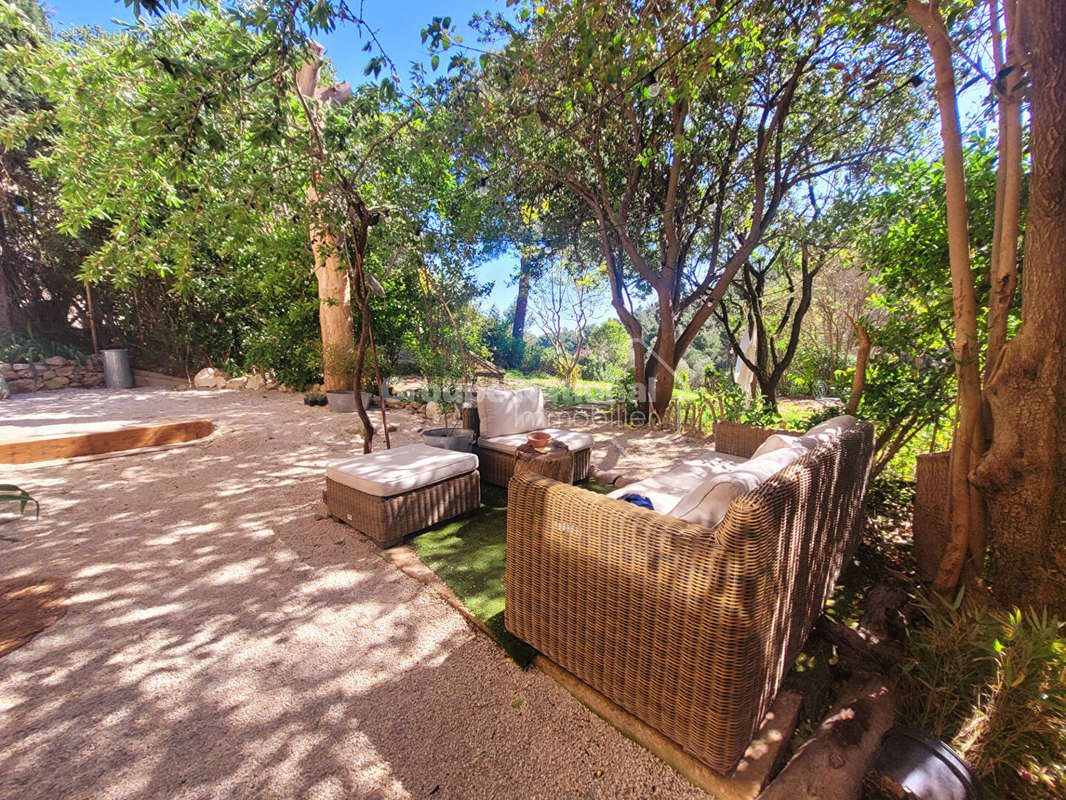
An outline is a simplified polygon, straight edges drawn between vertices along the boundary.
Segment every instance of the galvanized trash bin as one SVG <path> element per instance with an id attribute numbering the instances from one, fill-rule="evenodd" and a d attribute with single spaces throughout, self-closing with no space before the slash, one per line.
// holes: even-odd
<path id="1" fill-rule="evenodd" d="M 132 372 L 130 366 L 128 353 L 127 349 L 105 349 L 100 352 L 102 356 L 105 387 L 112 389 L 132 388 L 134 384 Z"/>

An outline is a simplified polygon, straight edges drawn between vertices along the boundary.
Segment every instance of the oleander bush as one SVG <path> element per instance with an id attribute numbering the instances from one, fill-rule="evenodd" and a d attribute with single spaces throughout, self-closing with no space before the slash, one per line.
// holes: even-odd
<path id="1" fill-rule="evenodd" d="M 965 601 L 962 593 L 951 603 L 937 597 L 919 597 L 916 618 L 908 633 L 908 656 L 904 669 L 901 714 L 904 721 L 947 741 L 962 754 L 991 789 L 1016 800 L 1049 800 L 1066 796 L 1066 630 L 1060 620 L 1044 612 L 1012 610 L 1002 612 L 985 610 Z"/>

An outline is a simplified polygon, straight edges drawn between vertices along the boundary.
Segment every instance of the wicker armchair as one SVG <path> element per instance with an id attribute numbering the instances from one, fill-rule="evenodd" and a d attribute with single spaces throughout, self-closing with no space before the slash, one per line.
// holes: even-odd
<path id="1" fill-rule="evenodd" d="M 503 487 L 507 486 L 514 470 L 514 455 L 485 447 L 479 447 L 475 441 L 473 452 L 478 456 L 480 473 L 484 482 Z M 579 483 L 588 479 L 591 467 L 591 450 L 586 448 L 573 451 L 574 463 L 572 482 Z M 475 431 L 475 436 L 480 436 L 480 421 L 477 406 L 465 406 L 462 410 L 462 427 Z"/>
<path id="2" fill-rule="evenodd" d="M 710 530 L 539 476 L 517 475 L 510 481 L 507 526 L 505 621 L 509 631 L 719 772 L 730 772 L 746 750 L 829 596 L 861 527 L 863 499 L 872 452 L 872 426 L 863 422 L 775 474 L 757 490 L 734 500 L 721 524 Z M 747 457 L 773 431 L 716 425 L 716 449 Z"/>

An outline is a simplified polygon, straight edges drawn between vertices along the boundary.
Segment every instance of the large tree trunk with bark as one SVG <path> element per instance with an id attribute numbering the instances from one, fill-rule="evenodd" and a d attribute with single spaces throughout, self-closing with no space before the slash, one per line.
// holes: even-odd
<path id="1" fill-rule="evenodd" d="M 990 575 L 994 591 L 1003 603 L 1049 607 L 1066 614 L 1066 57 L 1066 5 L 1059 0 L 1031 0 L 1021 26 L 1030 57 L 1032 162 L 1022 283 L 1022 324 L 1016 336 L 1006 344 L 986 390 L 993 424 L 992 446 L 975 474 L 986 494 L 993 559 Z"/>
<path id="2" fill-rule="evenodd" d="M 324 374 L 324 386 L 326 391 L 344 391 L 353 388 L 352 362 L 355 350 L 350 289 L 346 265 L 342 261 L 337 235 L 312 220 L 310 232 L 319 300 L 319 316 Z M 313 208 L 318 200 L 317 192 L 312 188 L 307 193 L 309 205 Z"/>
<path id="3" fill-rule="evenodd" d="M 512 329 L 512 338 L 517 341 L 523 341 L 525 332 L 528 307 L 528 301 L 531 285 L 531 266 L 528 257 L 522 256 L 520 260 L 518 283 L 518 288 L 515 307 L 515 312 Z"/>
<path id="4" fill-rule="evenodd" d="M 318 290 L 320 327 L 324 373 L 324 387 L 326 391 L 343 391 L 353 388 L 351 365 L 355 350 L 349 281 L 346 266 L 342 261 L 337 234 L 319 221 L 319 197 L 317 189 L 313 185 L 307 189 L 306 199 L 311 213 L 310 238 Z M 297 91 L 313 103 L 318 95 L 318 78 L 322 62 L 317 58 L 301 67 L 296 79 Z M 315 114 L 313 106 L 305 101 L 308 114 Z M 320 149 L 314 152 L 320 160 L 326 156 Z M 316 57 L 325 51 L 316 45 Z M 309 120 L 315 130 L 316 121 Z"/>

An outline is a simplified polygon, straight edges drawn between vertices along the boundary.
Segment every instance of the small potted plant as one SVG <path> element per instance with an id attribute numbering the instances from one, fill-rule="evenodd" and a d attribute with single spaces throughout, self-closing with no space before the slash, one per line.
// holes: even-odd
<path id="1" fill-rule="evenodd" d="M 347 348 L 330 347 L 324 354 L 323 360 L 327 379 L 333 379 L 327 385 L 325 393 L 330 411 L 338 413 L 355 413 L 355 400 L 352 386 L 355 361 L 355 353 Z M 342 386 L 337 384 L 338 376 L 347 376 L 347 386 Z"/>
<path id="2" fill-rule="evenodd" d="M 430 327 L 424 340 L 416 350 L 416 356 L 429 384 L 427 394 L 427 411 L 436 403 L 443 415 L 444 427 L 422 430 L 422 441 L 428 445 L 463 452 L 471 452 L 476 433 L 471 429 L 462 427 L 461 411 L 466 394 L 465 387 L 473 385 L 473 372 L 466 354 L 465 345 L 456 331 L 444 325 Z M 454 424 L 449 424 L 449 418 L 454 419 Z"/>

